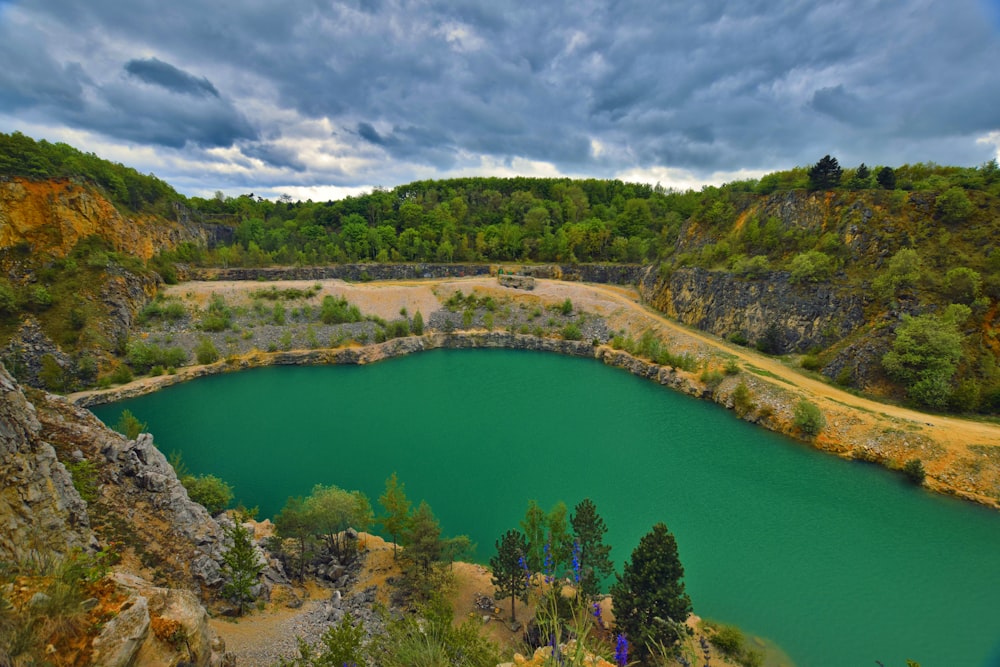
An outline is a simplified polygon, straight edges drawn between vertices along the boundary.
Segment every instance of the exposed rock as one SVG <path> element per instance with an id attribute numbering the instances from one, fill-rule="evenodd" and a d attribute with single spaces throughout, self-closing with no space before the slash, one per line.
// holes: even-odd
<path id="1" fill-rule="evenodd" d="M 108 622 L 101 633 L 94 641 L 93 663 L 94 667 L 128 667 L 135 664 L 135 659 L 149 632 L 150 618 L 147 600 L 141 596 L 136 596 L 129 607 L 123 610 Z"/>
<path id="2" fill-rule="evenodd" d="M 777 326 L 778 352 L 803 351 L 815 346 L 825 347 L 849 334 L 864 323 L 863 300 L 855 291 L 839 287 L 833 283 L 792 284 L 788 272 L 773 272 L 759 280 L 744 280 L 730 273 L 694 268 L 681 268 L 672 272 L 666 281 L 662 281 L 650 270 L 639 285 L 643 298 L 659 310 L 684 323 L 723 337 L 739 333 L 751 342 L 762 340 L 769 326 Z"/>
<path id="3" fill-rule="evenodd" d="M 202 506 L 191 501 L 163 454 L 154 446 L 152 435 L 142 433 L 134 442 L 109 429 L 88 411 L 73 405 L 61 397 L 40 393 L 34 400 L 44 436 L 66 454 L 79 450 L 85 458 L 95 464 L 100 480 L 98 495 L 93 504 L 102 519 L 98 530 L 118 534 L 124 531 L 131 536 L 129 545 L 156 561 L 158 570 L 170 585 L 193 588 L 214 588 L 222 583 L 219 565 L 222 550 L 221 529 Z"/>
<path id="4" fill-rule="evenodd" d="M 504 274 L 500 274 L 498 277 L 498 281 L 500 285 L 517 289 L 533 290 L 535 286 L 535 279 L 529 276 Z"/>
<path id="5" fill-rule="evenodd" d="M 57 458 L 54 448 L 46 442 L 34 408 L 5 369 L 0 364 L 0 560 L 19 560 L 38 553 L 57 556 L 68 553 L 73 548 L 89 546 L 93 541 L 85 503 L 73 486 L 71 476 Z"/>

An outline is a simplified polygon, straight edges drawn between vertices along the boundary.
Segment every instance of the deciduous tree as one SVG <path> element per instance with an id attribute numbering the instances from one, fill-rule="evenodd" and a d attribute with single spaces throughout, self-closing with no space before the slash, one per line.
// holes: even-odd
<path id="1" fill-rule="evenodd" d="M 404 485 L 398 481 L 397 475 L 394 471 L 385 483 L 385 491 L 379 498 L 379 502 L 385 512 L 378 520 L 386 531 L 391 535 L 393 542 L 393 555 L 395 559 L 397 553 L 396 549 L 398 537 L 406 531 L 410 518 L 410 508 L 411 504 L 405 493 Z"/>

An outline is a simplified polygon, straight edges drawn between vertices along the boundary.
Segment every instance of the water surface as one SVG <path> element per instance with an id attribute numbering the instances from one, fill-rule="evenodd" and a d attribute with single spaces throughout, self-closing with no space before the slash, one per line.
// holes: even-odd
<path id="1" fill-rule="evenodd" d="M 1000 665 L 1000 516 L 990 510 L 925 492 L 881 468 L 843 461 L 744 423 L 716 405 L 686 397 L 592 360 L 504 350 L 453 351 L 439 350 L 367 366 L 268 368 L 200 379 L 129 401 L 94 409 L 111 424 L 125 408 L 146 422 L 163 452 L 180 451 L 192 472 L 216 474 L 234 485 L 238 498 L 271 517 L 290 495 L 305 495 L 316 482 L 365 491 L 375 505 L 388 475 L 396 471 L 412 501 L 428 500 L 447 534 L 469 534 L 478 545 L 477 560 L 488 560 L 498 537 L 521 520 L 529 497 L 547 508 L 560 499 L 571 506 L 590 496 L 609 527 L 608 538 L 617 567 L 655 522 L 664 521 L 676 536 L 695 612 L 776 641 L 800 666 L 904 665 L 908 657 L 927 667 Z"/>

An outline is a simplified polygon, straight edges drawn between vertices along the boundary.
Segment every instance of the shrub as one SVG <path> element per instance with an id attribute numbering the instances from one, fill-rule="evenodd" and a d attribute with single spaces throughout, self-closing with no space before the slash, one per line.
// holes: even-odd
<path id="1" fill-rule="evenodd" d="M 203 365 L 213 363 L 219 359 L 219 353 L 213 341 L 208 336 L 202 336 L 199 341 L 195 349 L 195 353 L 198 363 Z"/>
<path id="2" fill-rule="evenodd" d="M 118 422 L 114 425 L 113 429 L 124 435 L 131 440 L 135 440 L 139 434 L 145 431 L 147 424 L 138 420 L 129 410 L 123 410 L 119 418 Z"/>
<path id="3" fill-rule="evenodd" d="M 583 335 L 578 326 L 574 324 L 568 324 L 561 330 L 561 334 L 564 339 L 574 341 L 582 340 Z"/>
<path id="4" fill-rule="evenodd" d="M 326 324 L 334 324 L 358 322 L 363 319 L 360 311 L 357 306 L 352 305 L 343 297 L 325 296 L 322 302 L 320 315 L 320 319 Z"/>
<path id="5" fill-rule="evenodd" d="M 741 381 L 734 390 L 732 395 L 734 410 L 738 416 L 742 417 L 749 413 L 755 407 L 752 401 L 752 395 L 749 389 L 745 383 Z"/>
<path id="6" fill-rule="evenodd" d="M 572 314 L 573 310 L 573 305 L 571 300 L 568 297 L 560 306 L 560 312 L 564 315 L 568 315 Z"/>
<path id="7" fill-rule="evenodd" d="M 914 458 L 905 462 L 902 469 L 907 478 L 915 484 L 922 485 L 925 479 L 926 473 L 923 465 L 920 459 Z"/>
<path id="8" fill-rule="evenodd" d="M 828 280 L 833 270 L 833 262 L 829 256 L 819 251 L 812 250 L 795 256 L 790 265 L 791 274 L 790 279 L 791 283 L 814 282 Z"/>
<path id="9" fill-rule="evenodd" d="M 808 435 L 815 436 L 825 427 L 826 423 L 825 418 L 817 406 L 802 398 L 794 408 L 794 425 L 802 432 Z"/>
<path id="10" fill-rule="evenodd" d="M 411 329 L 413 334 L 418 336 L 423 335 L 424 329 L 424 325 L 423 316 L 419 310 L 414 313 L 411 325 Z"/>
<path id="11" fill-rule="evenodd" d="M 806 354 L 801 360 L 801 367 L 806 370 L 817 371 L 823 366 L 817 356 L 812 354 Z"/>
<path id="12" fill-rule="evenodd" d="M 95 465 L 90 461 L 85 459 L 77 462 L 70 462 L 65 464 L 66 469 L 70 473 L 74 487 L 82 499 L 89 504 L 97 499 L 97 471 Z"/>
<path id="13" fill-rule="evenodd" d="M 181 483 L 187 490 L 190 499 L 204 506 L 213 517 L 227 508 L 233 499 L 233 491 L 231 486 L 219 478 L 213 475 L 206 475 L 196 476 L 188 475 L 181 478 Z"/>
<path id="14" fill-rule="evenodd" d="M 112 372 L 109 376 L 110 381 L 114 384 L 124 384 L 132 381 L 134 378 L 132 371 L 126 364 L 119 364 Z"/>

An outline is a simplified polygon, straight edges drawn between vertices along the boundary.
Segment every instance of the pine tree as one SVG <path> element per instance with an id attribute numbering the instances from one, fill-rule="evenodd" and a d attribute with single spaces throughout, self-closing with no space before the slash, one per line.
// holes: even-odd
<path id="1" fill-rule="evenodd" d="M 661 521 L 642 538 L 611 589 L 617 630 L 624 633 L 635 648 L 640 660 L 648 655 L 657 643 L 669 649 L 679 638 L 678 630 L 693 610 L 683 582 L 684 570 L 678 556 L 675 538 Z"/>
<path id="2" fill-rule="evenodd" d="M 515 604 L 517 597 L 527 603 L 528 585 L 528 578 L 525 560 L 525 555 L 528 549 L 528 544 L 524 535 L 516 530 L 509 530 L 496 543 L 497 554 L 489 560 L 493 575 L 491 580 L 496 589 L 499 598 L 511 597 L 511 622 L 516 621 L 515 610 Z"/>
<path id="3" fill-rule="evenodd" d="M 265 566 L 260 560 L 249 529 L 240 523 L 235 523 L 230 526 L 223 526 L 225 538 L 230 542 L 230 546 L 222 555 L 223 562 L 222 571 L 226 581 L 222 590 L 223 595 L 235 602 L 238 606 L 238 615 L 242 617 L 247 603 L 256 599 L 252 590 Z"/>
<path id="4" fill-rule="evenodd" d="M 837 160 L 828 154 L 821 159 L 810 169 L 808 173 L 811 190 L 828 190 L 837 186 L 840 182 L 843 171 Z"/>
<path id="5" fill-rule="evenodd" d="M 604 521 L 597 512 L 595 504 L 588 498 L 586 498 L 575 507 L 571 522 L 578 550 L 579 586 L 585 596 L 596 596 L 599 592 L 601 582 L 613 572 L 613 565 L 609 557 L 611 548 L 603 542 L 607 528 Z"/>
<path id="6" fill-rule="evenodd" d="M 406 498 L 404 485 L 398 482 L 397 476 L 395 472 L 385 481 L 385 492 L 379 498 L 379 502 L 386 513 L 377 520 L 392 537 L 393 543 L 393 557 L 396 558 L 396 549 L 398 537 L 406 531 L 410 518 L 410 501 Z"/>
<path id="7" fill-rule="evenodd" d="M 876 181 L 883 189 L 890 190 L 894 190 L 896 186 L 896 177 L 895 172 L 891 167 L 885 166 L 878 171 L 876 175 Z"/>
<path id="8" fill-rule="evenodd" d="M 402 553 L 404 586 L 408 591 L 423 599 L 427 598 L 434 589 L 436 566 L 441 560 L 443 555 L 444 543 L 441 537 L 441 528 L 428 503 L 422 501 L 410 518 L 409 524 L 404 533 L 406 548 Z"/>

